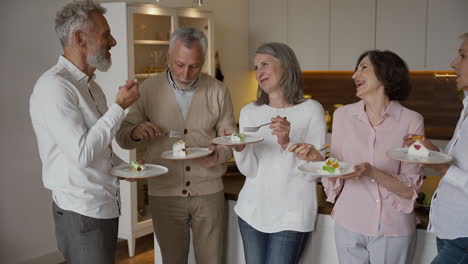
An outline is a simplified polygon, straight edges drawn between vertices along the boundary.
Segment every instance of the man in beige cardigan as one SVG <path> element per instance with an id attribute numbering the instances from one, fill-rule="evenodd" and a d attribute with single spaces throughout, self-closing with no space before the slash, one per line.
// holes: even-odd
<path id="1" fill-rule="evenodd" d="M 201 72 L 204 63 L 207 46 L 207 40 L 203 33 L 193 28 L 180 28 L 171 35 L 168 56 L 168 70 L 143 82 L 140 87 L 142 96 L 131 109 L 117 134 L 116 139 L 120 146 L 126 149 L 137 148 L 138 157 L 147 163 L 164 165 L 170 170 L 167 174 L 149 179 L 149 199 L 154 229 L 161 251 L 163 263 L 168 264 L 187 263 L 190 239 L 190 229 L 192 230 L 196 262 L 206 264 L 223 264 L 225 213 L 225 206 L 222 177 L 226 169 L 223 163 L 232 157 L 232 151 L 224 146 L 212 146 L 210 142 L 214 138 L 224 133 L 234 133 L 237 129 L 233 114 L 231 97 L 228 90 L 223 84 L 212 77 Z M 210 156 L 193 160 L 165 160 L 160 157 L 161 153 L 171 149 L 177 139 L 163 136 L 166 131 L 183 131 L 183 139 L 189 147 L 208 147 L 214 151 Z"/>

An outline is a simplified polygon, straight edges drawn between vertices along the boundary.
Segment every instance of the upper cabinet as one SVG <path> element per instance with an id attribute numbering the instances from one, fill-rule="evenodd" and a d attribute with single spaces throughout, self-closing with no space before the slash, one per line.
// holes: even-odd
<path id="1" fill-rule="evenodd" d="M 406 60 L 411 71 L 424 70 L 449 70 L 449 65 L 458 44 L 457 36 L 467 31 L 468 17 L 465 13 L 468 8 L 468 0 L 351 0 L 250 0 L 249 5 L 249 59 L 251 60 L 256 47 L 263 42 L 278 41 L 288 44 L 295 52 L 301 64 L 303 70 L 353 70 L 358 56 L 363 52 L 370 49 L 392 50 Z"/>
<path id="2" fill-rule="evenodd" d="M 129 42 L 129 53 L 130 57 L 129 64 L 130 75 L 134 74 L 135 78 L 144 79 L 163 71 L 166 67 L 166 57 L 169 45 L 169 38 L 175 27 L 176 21 L 176 11 L 172 9 L 164 9 L 156 6 L 144 5 L 129 6 L 127 10 L 127 16 L 129 32 L 127 38 Z"/>
<path id="3" fill-rule="evenodd" d="M 376 13 L 377 17 L 376 24 L 376 48 L 382 50 L 390 50 L 401 56 L 407 63 L 410 70 L 425 70 L 426 29 L 427 11 L 427 0 L 377 0 L 377 4 Z"/>
<path id="4" fill-rule="evenodd" d="M 280 42 L 287 43 L 287 37 L 286 33 L 287 27 L 287 0 L 250 0 L 249 5 L 249 65 L 252 65 L 252 63 L 256 48 L 260 45 L 266 42 Z"/>
<path id="5" fill-rule="evenodd" d="M 428 17 L 427 26 L 428 24 L 426 58 L 427 56 L 427 70 L 451 70 L 449 65 L 451 61 L 456 55 L 459 44 L 458 37 L 463 33 L 468 32 L 468 17 L 467 13 L 468 9 L 468 0 L 428 0 Z"/>
<path id="6" fill-rule="evenodd" d="M 361 53 L 375 47 L 375 0 L 331 0 L 330 33 L 330 70 L 340 70 L 353 71 L 356 64 L 356 61 Z"/>
<path id="7" fill-rule="evenodd" d="M 317 0 L 313 1 L 307 0 L 289 0 L 287 3 L 287 42 L 294 51 L 298 58 L 302 69 L 307 70 L 321 70 L 329 68 L 329 48 L 330 50 L 329 17 L 330 9 L 329 0 Z"/>

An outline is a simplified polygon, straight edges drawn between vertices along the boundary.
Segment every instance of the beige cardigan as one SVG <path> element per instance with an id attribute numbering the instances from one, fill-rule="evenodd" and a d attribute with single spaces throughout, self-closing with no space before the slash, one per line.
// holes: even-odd
<path id="1" fill-rule="evenodd" d="M 140 86 L 141 97 L 131 108 L 116 136 L 117 143 L 124 149 L 137 148 L 137 157 L 146 163 L 162 165 L 169 169 L 168 174 L 148 179 L 149 194 L 155 196 L 189 196 L 211 194 L 223 190 L 222 176 L 227 168 L 222 164 L 232 157 L 232 151 L 224 146 L 215 146 L 220 156 L 216 165 L 208 169 L 199 165 L 196 159 L 186 160 L 167 160 L 160 157 L 162 152 L 172 150 L 172 145 L 179 139 L 162 136 L 136 142 L 130 138 L 131 131 L 142 122 L 149 121 L 158 126 L 164 131 L 176 131 L 185 132 L 183 139 L 188 147 L 209 147 L 212 139 L 220 135 L 224 129 L 227 133 L 232 133 L 237 131 L 230 94 L 225 85 L 212 77 L 202 73 L 200 74 L 197 87 L 193 96 L 185 122 L 180 109 L 166 76 L 165 72 L 144 81 Z"/>

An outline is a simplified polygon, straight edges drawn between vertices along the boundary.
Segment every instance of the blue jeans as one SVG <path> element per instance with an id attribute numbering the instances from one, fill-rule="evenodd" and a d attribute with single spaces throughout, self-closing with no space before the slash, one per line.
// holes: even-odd
<path id="1" fill-rule="evenodd" d="M 468 237 L 463 238 L 459 238 L 451 240 L 449 239 L 441 239 L 437 238 L 437 246 L 438 254 L 431 263 L 434 264 L 468 264 Z"/>
<path id="2" fill-rule="evenodd" d="M 311 232 L 282 231 L 275 233 L 264 233 L 255 229 L 239 217 L 238 219 L 240 231 L 243 243 L 245 259 L 247 264 L 297 264 L 303 252 L 308 238 Z"/>

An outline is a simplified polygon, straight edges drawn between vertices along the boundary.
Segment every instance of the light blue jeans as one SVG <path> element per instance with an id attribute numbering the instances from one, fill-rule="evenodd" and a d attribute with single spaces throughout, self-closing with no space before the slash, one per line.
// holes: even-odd
<path id="1" fill-rule="evenodd" d="M 238 219 L 240 231 L 243 243 L 245 259 L 247 264 L 297 264 L 304 250 L 308 238 L 311 232 L 282 231 L 275 233 L 264 233 L 255 229 L 239 217 Z"/>
<path id="2" fill-rule="evenodd" d="M 468 237 L 464 238 L 459 238 L 451 240 L 449 239 L 443 239 L 437 238 L 437 246 L 438 254 L 432 262 L 432 264 L 468 264 Z"/>

